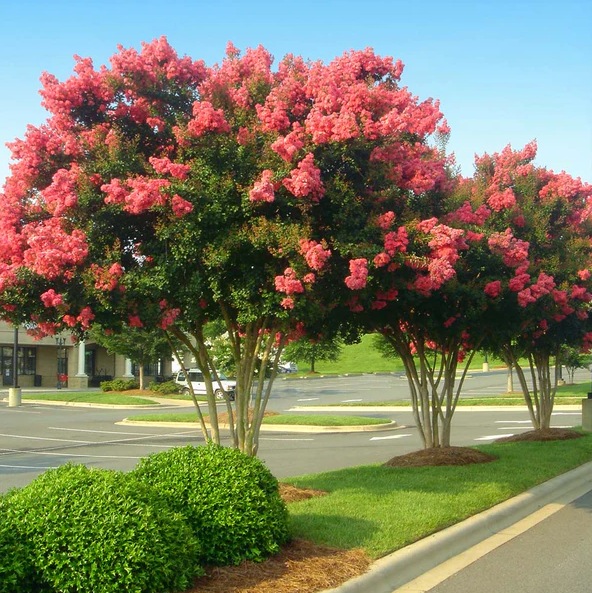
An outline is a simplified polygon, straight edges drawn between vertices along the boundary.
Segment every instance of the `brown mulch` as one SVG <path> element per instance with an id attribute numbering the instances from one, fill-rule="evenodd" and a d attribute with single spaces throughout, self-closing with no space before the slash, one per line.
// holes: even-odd
<path id="1" fill-rule="evenodd" d="M 534 441 L 541 441 L 564 440 L 580 438 L 584 436 L 583 434 L 574 430 L 561 428 L 551 428 L 547 429 L 532 430 L 523 433 L 501 438 L 496 440 L 496 443 Z"/>
<path id="2" fill-rule="evenodd" d="M 496 459 L 496 457 L 474 449 L 466 447 L 439 447 L 437 448 L 430 448 L 409 453 L 394 457 L 385 463 L 384 466 L 395 467 L 414 467 L 427 466 L 464 465 L 478 463 L 484 463 L 492 461 Z"/>
<path id="3" fill-rule="evenodd" d="M 196 580 L 194 588 L 186 593 L 312 593 L 336 587 L 353 578 L 366 572 L 371 562 L 362 550 L 351 550 L 345 551 L 317 545 L 303 540 L 293 540 L 278 554 L 261 563 L 244 562 L 238 566 L 226 567 L 215 567 L 207 571 L 207 575 Z"/>

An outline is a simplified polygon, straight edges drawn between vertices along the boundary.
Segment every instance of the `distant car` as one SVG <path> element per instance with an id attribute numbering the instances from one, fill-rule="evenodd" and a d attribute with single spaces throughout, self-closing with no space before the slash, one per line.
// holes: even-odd
<path id="1" fill-rule="evenodd" d="M 214 394 L 217 399 L 224 399 L 226 394 L 231 402 L 235 400 L 236 382 L 230 380 L 222 373 L 218 371 L 218 377 L 220 380 L 220 385 L 214 380 Z M 188 370 L 190 382 L 196 395 L 207 395 L 206 385 L 202 371 L 197 368 Z M 186 394 L 190 393 L 189 384 L 183 371 L 179 371 L 174 378 L 175 382 L 182 387 L 182 392 Z"/>
<path id="2" fill-rule="evenodd" d="M 295 362 L 283 362 L 278 365 L 278 373 L 294 373 L 298 371 L 298 368 Z"/>

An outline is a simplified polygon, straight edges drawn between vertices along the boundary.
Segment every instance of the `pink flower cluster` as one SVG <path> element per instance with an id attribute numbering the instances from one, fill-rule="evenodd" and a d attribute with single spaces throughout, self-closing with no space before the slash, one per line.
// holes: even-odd
<path id="1" fill-rule="evenodd" d="M 159 304 L 160 308 L 162 312 L 160 321 L 158 325 L 161 329 L 165 330 L 175 323 L 175 321 L 181 312 L 180 308 L 170 308 L 166 300 L 162 300 Z"/>
<path id="2" fill-rule="evenodd" d="M 296 197 L 305 197 L 309 196 L 313 202 L 318 202 L 325 193 L 325 189 L 322 183 L 320 170 L 314 165 L 314 156 L 309 152 L 298 164 L 297 168 L 292 170 L 290 176 L 283 180 L 283 185 Z"/>
<path id="3" fill-rule="evenodd" d="M 160 158 L 154 157 L 150 157 L 149 162 L 157 173 L 162 174 L 169 174 L 173 177 L 182 180 L 186 179 L 191 168 L 190 165 L 172 162 L 168 157 Z"/>
<path id="4" fill-rule="evenodd" d="M 119 282 L 124 272 L 123 267 L 117 261 L 108 268 L 104 268 L 94 264 L 91 265 L 91 272 L 95 279 L 95 288 L 102 291 L 113 291 L 119 286 Z"/>
<path id="5" fill-rule="evenodd" d="M 406 252 L 409 241 L 407 230 L 403 225 L 395 231 L 387 233 L 384 238 L 384 249 L 387 254 L 392 257 L 397 253 L 404 253 Z"/>
<path id="6" fill-rule="evenodd" d="M 51 184 L 41 191 L 41 196 L 45 202 L 48 212 L 55 216 L 61 216 L 66 210 L 76 206 L 78 202 L 77 187 L 78 176 L 80 175 L 80 169 L 75 163 L 69 170 L 65 169 L 60 169 L 54 174 Z"/>
<path id="7" fill-rule="evenodd" d="M 54 289 L 50 289 L 41 295 L 41 299 L 45 307 L 49 308 L 50 307 L 57 307 L 63 304 L 63 295 L 56 293 Z"/>
<path id="8" fill-rule="evenodd" d="M 512 231 L 509 227 L 504 233 L 492 233 L 488 240 L 489 249 L 494 253 L 502 255 L 504 263 L 511 267 L 519 267 L 527 261 L 529 252 L 529 243 L 525 241 L 518 239 L 513 235 Z"/>
<path id="9" fill-rule="evenodd" d="M 364 258 L 357 258 L 359 259 L 354 259 L 349 262 L 350 275 L 345 278 L 345 283 L 348 288 L 352 290 L 358 290 L 364 288 L 366 285 L 368 273 L 367 260 Z"/>
<path id="10" fill-rule="evenodd" d="M 304 146 L 304 132 L 300 123 L 295 121 L 292 127 L 292 131 L 285 136 L 279 136 L 271 146 L 271 149 L 277 153 L 281 158 L 287 162 L 291 162 L 294 157 Z"/>
<path id="11" fill-rule="evenodd" d="M 325 249 L 322 244 L 315 241 L 304 239 L 300 239 L 300 250 L 310 268 L 319 272 L 325 265 L 325 264 L 331 255 L 331 251 L 329 249 Z"/>
<path id="12" fill-rule="evenodd" d="M 496 190 L 492 191 L 487 201 L 488 205 L 496 212 L 499 212 L 503 210 L 510 209 L 516 205 L 516 198 L 512 189 L 508 187 L 504 191 Z"/>
<path id="13" fill-rule="evenodd" d="M 214 109 L 213 105 L 208 101 L 196 101 L 193 106 L 193 117 L 187 125 L 187 131 L 191 136 L 200 137 L 208 132 L 222 133 L 230 131 L 230 127 L 226 119 L 222 109 Z"/>
<path id="14" fill-rule="evenodd" d="M 280 292 L 290 295 L 302 293 L 305 291 L 301 281 L 297 277 L 296 272 L 291 268 L 286 268 L 283 275 L 275 277 L 275 289 Z"/>
<path id="15" fill-rule="evenodd" d="M 262 172 L 261 177 L 258 181 L 257 180 L 249 193 L 249 198 L 252 202 L 256 202 L 260 201 L 265 202 L 274 202 L 275 196 L 273 178 L 273 171 L 267 169 Z"/>
<path id="16" fill-rule="evenodd" d="M 23 263 L 36 273 L 50 280 L 54 280 L 68 270 L 82 263 L 88 255 L 88 248 L 85 233 L 75 228 L 70 235 L 62 229 L 59 219 L 51 218 L 33 228 L 29 227 L 24 229 L 23 234 L 28 243 L 28 249 L 24 252 Z"/>

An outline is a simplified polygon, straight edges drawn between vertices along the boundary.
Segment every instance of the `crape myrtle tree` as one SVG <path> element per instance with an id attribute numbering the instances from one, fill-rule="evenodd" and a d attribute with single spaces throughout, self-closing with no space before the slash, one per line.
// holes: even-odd
<path id="1" fill-rule="evenodd" d="M 367 328 L 381 335 L 382 348 L 399 356 L 403 363 L 410 387 L 412 410 L 425 448 L 450 446 L 452 421 L 465 377 L 475 351 L 479 349 L 486 333 L 495 329 L 484 315 L 487 305 L 484 287 L 496 277 L 495 256 L 489 248 L 482 227 L 489 213 L 487 207 L 474 207 L 466 198 L 457 180 L 453 180 L 439 192 L 427 192 L 418 199 L 408 201 L 406 209 L 396 216 L 392 211 L 376 221 L 382 232 L 382 240 L 359 251 L 359 260 L 368 273 L 357 282 L 347 281 L 352 293 L 349 305 Z"/>
<path id="2" fill-rule="evenodd" d="M 348 52 L 327 65 L 288 55 L 272 71 L 272 57 L 262 46 L 241 54 L 231 43 L 221 64 L 212 66 L 178 55 L 163 37 L 137 50 L 120 48 L 107 65 L 95 70 L 91 60 L 77 57 L 73 75 L 64 82 L 44 73 L 41 94 L 49 116 L 44 125 L 28 128 L 23 139 L 12 143 L 11 175 L 2 191 L 0 213 L 0 303 L 3 319 L 16 323 L 28 322 L 39 336 L 67 330 L 82 339 L 94 324 L 116 332 L 124 328 L 158 328 L 185 342 L 206 377 L 211 428 L 200 422 L 206 438 L 220 442 L 213 387 L 217 376 L 210 359 L 204 327 L 211 321 L 224 321 L 235 361 L 238 390 L 234 409 L 227 403 L 233 444 L 248 454 L 257 454 L 259 428 L 272 383 L 255 382 L 257 365 L 276 368 L 282 349 L 294 331 L 300 336 L 329 316 L 365 271 L 354 255 L 359 246 L 375 240 L 377 215 L 404 209 L 407 201 L 436 190 L 446 182 L 443 160 L 427 139 L 443 122 L 437 101 L 421 101 L 398 83 L 404 66 L 369 50 Z"/>
<path id="3" fill-rule="evenodd" d="M 536 143 L 532 142 L 519 151 L 508 146 L 499 153 L 477 157 L 475 177 L 464 186 L 472 201 L 490 209 L 491 213 L 485 222 L 489 248 L 500 258 L 499 277 L 486 285 L 485 292 L 488 298 L 488 315 L 498 321 L 496 331 L 488 335 L 489 346 L 515 370 L 535 429 L 549 428 L 561 363 L 561 353 L 565 346 L 587 352 L 592 344 L 590 309 L 592 294 L 591 266 L 592 262 L 592 186 L 563 172 L 558 174 L 533 164 L 536 153 Z M 529 361 L 525 369 L 521 360 Z"/>

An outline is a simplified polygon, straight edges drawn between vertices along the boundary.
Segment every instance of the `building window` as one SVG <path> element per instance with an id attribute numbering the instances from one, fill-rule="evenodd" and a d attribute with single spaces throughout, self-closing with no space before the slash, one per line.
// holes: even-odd
<path id="1" fill-rule="evenodd" d="M 32 347 L 23 347 L 18 349 L 18 371 L 19 375 L 36 375 L 36 348 Z"/>
<path id="2" fill-rule="evenodd" d="M 36 348 L 32 347 L 19 347 L 17 353 L 17 365 L 19 375 L 36 375 Z M 13 347 L 9 346 L 2 346 L 0 353 L 0 368 L 2 375 L 2 381 L 3 385 L 9 385 L 13 384 Z"/>

